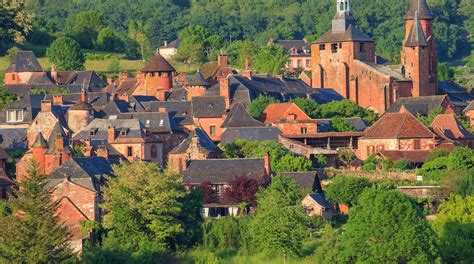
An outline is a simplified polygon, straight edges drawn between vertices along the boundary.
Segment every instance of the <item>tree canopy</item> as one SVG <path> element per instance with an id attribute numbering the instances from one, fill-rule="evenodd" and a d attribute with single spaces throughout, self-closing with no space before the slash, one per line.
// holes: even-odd
<path id="1" fill-rule="evenodd" d="M 367 179 L 363 178 L 344 176 L 336 176 L 331 182 L 328 186 L 325 192 L 327 198 L 332 201 L 337 203 L 344 204 L 352 206 L 356 204 L 359 196 L 361 195 L 364 190 L 372 186 L 372 185 Z"/>
<path id="2" fill-rule="evenodd" d="M 63 70 L 67 71 L 78 70 L 84 70 L 84 66 L 85 60 L 84 55 L 77 41 L 73 39 L 67 37 L 63 37 L 55 40 L 47 50 L 47 55 L 52 64 L 53 63 L 57 70 Z"/>

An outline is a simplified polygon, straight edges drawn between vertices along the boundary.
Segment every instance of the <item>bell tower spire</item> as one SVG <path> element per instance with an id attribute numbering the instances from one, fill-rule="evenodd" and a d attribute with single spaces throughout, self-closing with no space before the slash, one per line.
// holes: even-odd
<path id="1" fill-rule="evenodd" d="M 337 6 L 337 10 L 335 15 L 332 21 L 332 29 L 333 33 L 344 33 L 350 25 L 355 26 L 355 22 L 356 22 L 352 14 L 351 7 L 351 0 L 336 0 Z"/>

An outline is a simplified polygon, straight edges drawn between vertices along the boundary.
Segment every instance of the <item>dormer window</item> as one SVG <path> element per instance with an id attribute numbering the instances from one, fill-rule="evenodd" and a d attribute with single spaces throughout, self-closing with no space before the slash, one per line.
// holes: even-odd
<path id="1" fill-rule="evenodd" d="M 164 121 L 162 118 L 159 123 L 159 126 L 162 127 L 163 127 L 164 123 Z"/>
<path id="2" fill-rule="evenodd" d="M 150 120 L 146 120 L 146 122 L 145 127 L 149 127 L 150 125 Z"/>
<path id="3" fill-rule="evenodd" d="M 7 110 L 7 117 L 6 121 L 9 122 L 22 122 L 24 118 L 24 111 L 21 109 L 16 109 L 14 110 Z"/>
<path id="4" fill-rule="evenodd" d="M 95 131 L 94 130 L 90 130 L 89 133 L 90 137 L 91 136 L 95 135 Z"/>
<path id="5" fill-rule="evenodd" d="M 126 136 L 127 132 L 126 130 L 121 130 L 121 134 L 122 136 Z"/>

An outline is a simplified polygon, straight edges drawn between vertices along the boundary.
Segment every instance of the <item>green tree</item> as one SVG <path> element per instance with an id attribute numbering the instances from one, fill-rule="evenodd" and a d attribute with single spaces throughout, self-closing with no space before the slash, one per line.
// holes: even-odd
<path id="1" fill-rule="evenodd" d="M 282 74 L 284 65 L 287 61 L 289 55 L 284 49 L 284 48 L 278 45 L 267 45 L 260 48 L 258 53 L 255 58 L 254 67 L 259 73 L 263 73 L 273 75 Z"/>
<path id="2" fill-rule="evenodd" d="M 472 246 L 474 242 L 474 196 L 463 197 L 458 195 L 453 195 L 439 206 L 437 218 L 433 222 L 433 227 L 440 238 L 441 245 L 440 250 L 443 260 L 447 263 L 469 263 L 474 257 Z"/>
<path id="3" fill-rule="evenodd" d="M 279 102 L 273 98 L 269 96 L 259 95 L 256 99 L 252 100 L 248 107 L 248 111 L 251 116 L 256 119 L 259 119 L 267 106 L 274 103 L 275 103 Z"/>
<path id="4" fill-rule="evenodd" d="M 382 159 L 381 162 L 380 161 L 382 171 L 387 172 L 392 170 L 394 166 L 394 164 L 392 160 L 388 157 L 386 157 Z"/>
<path id="5" fill-rule="evenodd" d="M 425 159 L 425 163 L 433 160 L 439 157 L 445 157 L 449 155 L 449 151 L 444 148 L 436 148 L 429 153 Z"/>
<path id="6" fill-rule="evenodd" d="M 439 81 L 452 81 L 454 77 L 454 70 L 447 65 L 446 63 L 439 63 L 438 66 L 438 77 Z"/>
<path id="7" fill-rule="evenodd" d="M 349 219 L 344 228 L 344 233 L 341 239 L 342 247 L 341 256 L 344 262 L 352 263 L 359 262 L 382 263 L 434 263 L 438 257 L 438 248 L 437 237 L 426 220 L 423 214 L 411 199 L 396 190 L 385 190 L 374 188 L 370 188 L 361 194 L 356 205 L 349 210 Z"/>
<path id="8" fill-rule="evenodd" d="M 15 94 L 10 93 L 9 91 L 2 87 L 0 87 L 0 109 L 4 109 L 2 108 L 10 104 L 18 99 L 18 96 Z"/>
<path id="9" fill-rule="evenodd" d="M 304 211 L 300 203 L 302 198 L 300 189 L 294 180 L 288 177 L 276 176 L 272 178 L 270 186 L 265 189 L 260 190 L 257 195 L 258 209 L 255 217 L 251 220 L 249 233 L 251 237 L 251 245 L 256 252 L 264 252 L 267 254 L 277 254 L 285 258 L 290 255 L 301 255 L 302 243 L 306 235 L 305 220 L 305 216 Z"/>
<path id="10" fill-rule="evenodd" d="M 78 43 L 74 39 L 63 37 L 55 40 L 47 50 L 47 55 L 51 63 L 53 63 L 58 70 L 64 70 L 68 71 L 75 70 L 83 70 L 85 69 L 84 65 L 85 61 L 84 55 Z"/>
<path id="11" fill-rule="evenodd" d="M 28 176 L 23 179 L 19 184 L 19 188 L 12 194 L 6 204 L 6 209 L 0 215 L 0 253 L 0 262 L 5 263 L 66 263 L 75 261 L 75 256 L 70 247 L 70 235 L 67 228 L 56 214 L 59 204 L 53 201 L 47 186 L 48 182 L 46 176 L 39 174 L 37 161 L 31 160 L 28 164 L 27 170 Z"/>
<path id="12" fill-rule="evenodd" d="M 247 40 L 239 40 L 231 43 L 226 49 L 229 59 L 229 63 L 235 67 L 241 69 L 245 69 L 245 60 L 248 59 L 249 66 L 253 65 L 255 58 L 258 53 L 260 47 L 257 43 Z"/>
<path id="13" fill-rule="evenodd" d="M 103 242 L 105 249 L 116 249 L 131 253 L 135 256 L 140 256 L 146 262 L 152 262 L 158 254 L 167 248 L 176 246 L 176 237 L 184 231 L 182 220 L 182 208 L 181 199 L 185 197 L 186 193 L 182 186 L 180 176 L 168 172 L 164 174 L 155 163 L 135 162 L 120 166 L 114 166 L 114 178 L 110 179 L 108 185 L 104 191 L 104 200 L 103 209 L 109 212 L 104 216 L 103 226 L 110 230 Z"/>
<path id="14" fill-rule="evenodd" d="M 337 203 L 352 206 L 356 204 L 359 197 L 364 190 L 372 186 L 372 184 L 367 179 L 363 178 L 344 176 L 337 176 L 332 181 L 327 188 L 325 192 L 326 197 L 330 200 Z"/>
<path id="15" fill-rule="evenodd" d="M 330 123 L 332 128 L 337 132 L 344 132 L 353 131 L 354 129 L 354 127 L 348 122 L 346 118 L 340 117 L 333 117 Z"/>
<path id="16" fill-rule="evenodd" d="M 316 248 L 316 252 L 314 256 L 316 263 L 326 264 L 341 263 L 343 262 L 340 258 L 340 253 L 342 249 L 341 240 L 341 229 L 337 229 L 330 226 L 332 225 L 326 225 L 322 231 L 322 243 Z"/>
<path id="17" fill-rule="evenodd" d="M 102 14 L 94 10 L 88 10 L 86 11 L 82 11 L 74 15 L 69 17 L 65 29 L 66 35 L 74 39 L 79 43 L 82 48 L 93 48 L 96 42 L 99 33 L 104 26 Z"/>
<path id="18" fill-rule="evenodd" d="M 95 44 L 96 49 L 104 51 L 115 52 L 122 51 L 123 47 L 123 45 L 122 41 L 116 34 L 113 29 L 109 27 L 105 27 L 100 30 L 97 37 Z"/>
<path id="19" fill-rule="evenodd" d="M 323 168 L 327 166 L 328 162 L 326 156 L 325 156 L 322 154 L 316 154 L 314 157 L 316 161 L 316 167 L 319 168 Z"/>
<path id="20" fill-rule="evenodd" d="M 151 48 L 151 45 L 148 38 L 146 34 L 146 30 L 144 22 L 141 20 L 131 20 L 129 24 L 128 30 L 128 34 L 129 38 L 138 43 L 142 61 L 145 61 L 148 53 Z"/>
<path id="21" fill-rule="evenodd" d="M 349 100 L 343 100 L 341 101 L 334 101 L 324 104 L 320 105 L 319 109 L 320 117 L 323 118 L 344 117 L 345 118 L 356 117 L 360 117 L 364 119 L 367 123 L 372 124 L 377 120 L 378 116 L 375 112 L 363 108 L 359 106 L 353 102 Z"/>
<path id="22" fill-rule="evenodd" d="M 294 103 L 301 109 L 309 116 L 312 118 L 318 118 L 320 115 L 319 110 L 319 106 L 315 100 L 308 98 L 295 98 L 290 100 L 290 102 Z"/>
<path id="23" fill-rule="evenodd" d="M 421 122 L 427 127 L 429 127 L 433 121 L 437 116 L 443 112 L 442 108 L 438 107 L 436 108 L 429 112 L 430 113 L 426 116 L 419 114 L 417 114 L 417 119 Z"/>
<path id="24" fill-rule="evenodd" d="M 22 5 L 20 1 L 2 1 L 2 3 L 0 6 L 0 54 L 4 54 L 4 52 L 14 44 L 23 44 L 25 41 L 28 34 L 32 29 L 33 15 L 25 10 L 24 6 Z"/>
<path id="25" fill-rule="evenodd" d="M 408 159 L 404 158 L 401 159 L 395 162 L 395 165 L 394 165 L 397 170 L 402 171 L 409 170 L 410 168 L 410 163 Z"/>
<path id="26" fill-rule="evenodd" d="M 338 155 L 337 153 L 338 160 L 342 162 L 347 168 L 349 168 L 351 164 L 355 159 L 356 157 L 353 150 L 349 148 L 342 148 L 338 150 Z"/>

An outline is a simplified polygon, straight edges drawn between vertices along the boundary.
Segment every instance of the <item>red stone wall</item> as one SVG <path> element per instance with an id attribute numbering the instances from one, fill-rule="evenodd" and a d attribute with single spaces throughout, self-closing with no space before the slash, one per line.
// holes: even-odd
<path id="1" fill-rule="evenodd" d="M 220 141 L 222 134 L 224 130 L 221 126 L 224 120 L 225 119 L 221 117 L 219 118 L 195 118 L 195 123 L 196 127 L 199 127 L 206 132 L 207 135 L 214 141 Z M 215 130 L 217 132 L 213 135 L 211 135 L 210 130 L 210 126 L 215 126 Z"/>
<path id="2" fill-rule="evenodd" d="M 415 140 L 419 140 L 420 142 L 420 149 L 423 150 L 430 150 L 435 148 L 435 139 L 433 138 L 424 138 L 420 139 L 400 139 L 399 142 L 400 150 L 415 150 L 415 148 L 414 144 Z"/>
<path id="3" fill-rule="evenodd" d="M 281 131 L 283 135 L 294 135 L 303 134 L 302 128 L 306 128 L 306 133 L 304 134 L 316 134 L 317 132 L 317 123 L 315 122 L 310 122 L 306 123 L 302 122 L 294 122 L 288 121 L 290 122 L 281 122 L 273 123 L 272 126 L 278 127 Z"/>

